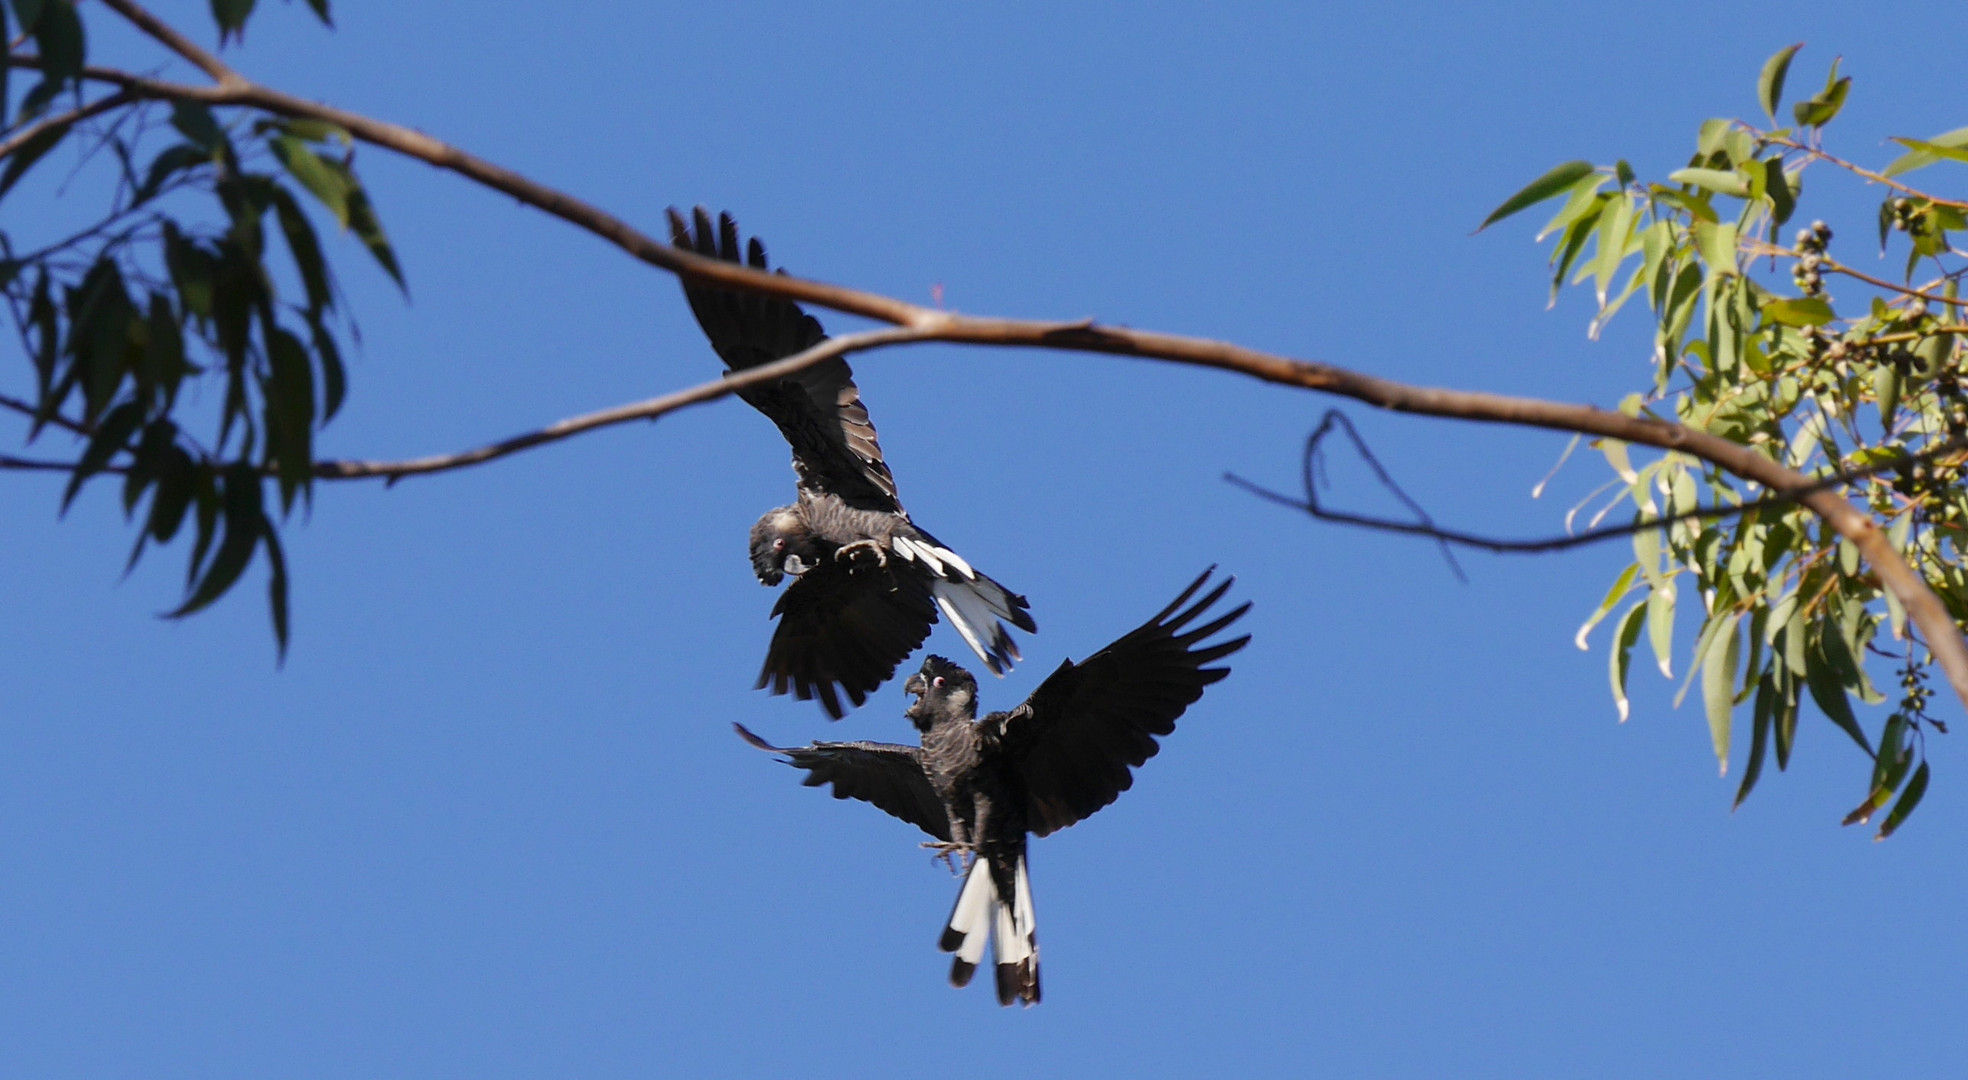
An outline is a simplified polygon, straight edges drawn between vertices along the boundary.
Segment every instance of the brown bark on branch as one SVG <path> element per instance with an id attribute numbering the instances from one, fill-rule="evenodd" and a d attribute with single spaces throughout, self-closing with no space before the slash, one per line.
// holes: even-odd
<path id="1" fill-rule="evenodd" d="M 1943 604 L 1895 549 L 1874 519 L 1832 491 L 1817 490 L 1813 479 L 1763 456 L 1756 449 L 1674 423 L 1581 405 L 1488 393 L 1409 385 L 1326 364 L 1296 360 L 1218 341 L 1092 324 L 967 317 L 943 312 L 868 292 L 758 270 L 671 247 L 596 207 L 417 131 L 279 92 L 243 79 L 130 0 L 104 0 L 107 5 L 220 81 L 212 87 L 185 86 L 100 67 L 86 68 L 85 77 L 113 84 L 139 96 L 247 107 L 335 124 L 357 138 L 457 173 L 600 236 L 634 257 L 666 271 L 747 291 L 775 295 L 889 323 L 913 332 L 859 346 L 863 349 L 926 340 L 1125 355 L 1236 372 L 1276 384 L 1332 394 L 1398 412 L 1587 434 L 1686 453 L 1777 492 L 1792 494 L 1855 545 L 1921 630 L 1959 698 L 1968 706 L 1968 646 Z M 733 392 L 732 379 L 672 395 L 689 400 L 661 408 L 649 402 L 562 424 L 457 457 L 462 465 L 626 419 L 647 418 Z M 779 374 L 823 358 L 815 350 L 772 366 Z M 427 472 L 448 466 L 406 463 L 398 468 Z M 387 466 L 347 475 L 389 475 Z"/>

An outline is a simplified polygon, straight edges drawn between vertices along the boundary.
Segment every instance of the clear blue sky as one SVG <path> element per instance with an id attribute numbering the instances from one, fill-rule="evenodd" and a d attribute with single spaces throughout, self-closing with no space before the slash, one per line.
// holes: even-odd
<path id="1" fill-rule="evenodd" d="M 900 822 L 814 792 L 730 734 L 737 720 L 776 740 L 906 737 L 898 685 L 843 722 L 751 690 L 772 603 L 743 558 L 745 528 L 792 491 L 783 442 L 738 401 L 547 448 L 477 470 L 397 485 L 327 485 L 288 536 L 295 575 L 293 651 L 277 670 L 257 578 L 210 613 L 173 625 L 183 543 L 119 578 L 130 537 L 106 484 L 56 522 L 57 480 L 4 476 L 0 613 L 0 1073 L 24 1077 L 1321 1075 L 1382 1078 L 1945 1075 L 1965 1061 L 1968 772 L 1952 738 L 1934 743 L 1935 790 L 1890 844 L 1836 823 L 1865 794 L 1861 755 L 1820 717 L 1806 719 L 1796 760 L 1732 816 L 1700 713 L 1642 665 L 1632 722 L 1615 724 L 1602 643 L 1581 655 L 1570 637 L 1625 559 L 1623 546 L 1539 559 L 1471 558 L 1460 586 L 1426 545 L 1297 520 L 1220 482 L 1226 468 L 1283 485 L 1326 400 L 1226 376 L 1113 358 L 928 348 L 855 361 L 907 505 L 936 534 L 1034 602 L 1028 665 L 982 692 L 998 708 L 1141 620 L 1209 562 L 1237 573 L 1255 640 L 1113 808 L 1034 847 L 1047 1001 L 1027 1012 L 947 988 L 935 937 L 956 888 Z M 1858 82 L 1833 138 L 1858 158 L 1885 161 L 1884 134 L 1927 135 L 1968 122 L 1941 31 L 1959 6 L 1827 3 L 1234 6 L 364 3 L 343 0 L 329 34 L 297 4 L 263 4 L 235 61 L 272 84 L 422 128 L 655 229 L 666 204 L 730 207 L 794 271 L 980 313 L 1100 319 L 1234 340 L 1413 380 L 1611 404 L 1646 378 L 1643 312 L 1591 345 L 1581 296 L 1544 312 L 1544 262 L 1525 222 L 1469 236 L 1491 206 L 1558 160 L 1625 156 L 1655 176 L 1683 163 L 1703 117 L 1753 113 L 1756 68 L 1779 46 L 1806 39 L 1792 86 L 1814 87 L 1835 52 Z M 708 378 L 718 370 L 670 279 L 511 201 L 367 147 L 358 157 L 412 283 L 407 306 L 349 240 L 333 248 L 365 334 L 347 410 L 320 443 L 329 456 L 406 456 L 461 447 Z M 1390 465 L 1441 519 L 1516 534 L 1548 532 L 1604 467 L 1580 458 L 1541 503 L 1527 498 L 1562 439 L 1351 411 Z M 159 61 L 87 4 L 96 59 L 136 67 Z M 61 169 L 0 208 L 8 229 L 31 229 Z M 1855 252 L 1872 226 L 1864 194 L 1834 204 Z M 210 42 L 206 4 L 158 6 Z M 0 388 L 23 392 L 28 369 L 10 352 Z"/>

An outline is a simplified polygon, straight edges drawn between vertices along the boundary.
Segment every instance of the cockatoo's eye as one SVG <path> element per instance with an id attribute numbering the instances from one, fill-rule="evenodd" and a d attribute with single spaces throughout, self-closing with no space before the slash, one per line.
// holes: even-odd
<path id="1" fill-rule="evenodd" d="M 940 676 L 933 678 L 932 685 L 933 687 L 939 689 L 943 688 L 945 684 L 945 679 Z"/>
<path id="2" fill-rule="evenodd" d="M 785 549 L 786 544 L 784 538 L 775 538 L 772 543 L 772 548 L 775 552 L 779 552 Z"/>

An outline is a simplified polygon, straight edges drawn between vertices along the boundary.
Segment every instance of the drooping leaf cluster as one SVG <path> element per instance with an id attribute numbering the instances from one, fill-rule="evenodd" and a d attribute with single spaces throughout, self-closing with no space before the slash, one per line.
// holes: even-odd
<path id="1" fill-rule="evenodd" d="M 1915 189 L 1898 177 L 1943 162 L 1968 162 L 1968 127 L 1929 139 L 1897 139 L 1909 152 L 1874 172 L 1826 151 L 1824 129 L 1839 115 L 1853 83 L 1834 63 L 1822 90 L 1791 107 L 1789 127 L 1777 125 L 1795 45 L 1770 58 L 1757 84 L 1769 128 L 1721 118 L 1702 123 L 1690 162 L 1659 181 L 1643 181 L 1629 165 L 1561 164 L 1500 206 L 1485 225 L 1542 202 L 1564 200 L 1539 235 L 1552 240 L 1552 292 L 1589 283 L 1596 299 L 1593 336 L 1636 294 L 1654 313 L 1651 386 L 1622 403 L 1623 412 L 1661 417 L 1752 447 L 1771 460 L 1821 478 L 1870 471 L 1840 489 L 1867 507 L 1959 622 L 1968 617 L 1968 376 L 1961 371 L 1968 310 L 1958 295 L 1967 264 L 1951 241 L 1968 227 L 1968 203 Z M 1644 635 L 1662 674 L 1672 677 L 1678 609 L 1692 610 L 1698 621 L 1680 694 L 1699 686 L 1722 771 L 1739 754 L 1738 806 L 1756 785 L 1768 756 L 1787 767 L 1806 698 L 1874 760 L 1865 800 L 1847 823 L 1863 822 L 1892 804 L 1877 838 L 1889 836 L 1916 806 L 1927 788 L 1926 732 L 1947 729 L 1926 712 L 1931 657 L 1895 598 L 1860 561 L 1857 549 L 1803 507 L 1789 504 L 1636 532 L 1633 560 L 1579 632 L 1581 648 L 1595 625 L 1611 617 L 1610 686 L 1622 720 L 1632 655 Z M 1638 523 L 1710 506 L 1746 506 L 1764 492 L 1701 460 L 1674 452 L 1636 463 L 1627 445 L 1605 440 L 1599 447 L 1616 474 L 1593 521 L 1628 503 Z M 1822 220 L 1797 227 L 1806 171 L 1814 167 L 1867 180 L 1882 190 L 1875 237 L 1882 253 L 1905 249 L 1897 279 L 1877 278 L 1834 256 L 1834 230 Z M 1854 705 L 1888 703 L 1868 672 L 1868 657 L 1890 658 L 1900 670 L 1900 699 L 1872 740 Z M 1734 719 L 1748 706 L 1749 746 L 1742 750 Z"/>
<path id="2" fill-rule="evenodd" d="M 342 341 L 352 331 L 306 201 L 311 201 L 360 241 L 400 286 L 402 271 L 354 168 L 352 139 L 334 126 L 237 108 L 146 101 L 85 77 L 85 28 L 73 0 L 10 0 L 25 42 L 0 71 L 0 199 L 37 164 L 64 150 L 85 167 L 112 173 L 113 193 L 100 217 L 68 237 L 24 251 L 0 228 L 0 290 L 31 369 L 32 398 L 4 400 L 26 422 L 29 442 L 56 428 L 80 440 L 62 499 L 64 510 L 93 477 L 120 476 L 123 511 L 140 526 L 129 560 L 133 566 L 149 546 L 190 534 L 185 596 L 169 616 L 187 616 L 225 595 L 259 553 L 268 563 L 272 623 L 282 652 L 288 639 L 287 577 L 278 523 L 311 498 L 315 436 L 337 413 L 347 393 Z M 252 0 L 213 0 L 221 40 L 243 34 Z M 42 80 L 15 102 L 3 77 L 8 69 L 38 71 Z M 325 0 L 309 0 L 323 23 L 329 18 Z"/>

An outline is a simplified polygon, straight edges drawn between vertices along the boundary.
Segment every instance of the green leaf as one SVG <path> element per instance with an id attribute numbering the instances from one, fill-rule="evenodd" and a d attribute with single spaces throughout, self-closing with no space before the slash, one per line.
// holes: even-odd
<path id="1" fill-rule="evenodd" d="M 1750 196 L 1750 181 L 1738 172 L 1704 168 L 1683 168 L 1670 173 L 1668 179 L 1676 183 L 1687 184 L 1720 194 L 1745 199 Z"/>
<path id="2" fill-rule="evenodd" d="M 1631 589 L 1640 567 L 1637 562 L 1630 565 L 1618 576 L 1599 607 L 1588 618 L 1574 637 L 1575 645 L 1582 651 L 1588 650 L 1588 634 Z"/>
<path id="3" fill-rule="evenodd" d="M 328 268 L 322 255 L 317 236 L 298 203 L 287 190 L 276 185 L 273 189 L 273 203 L 276 215 L 307 294 L 309 312 L 317 314 L 333 308 L 333 297 Z"/>
<path id="4" fill-rule="evenodd" d="M 255 0 L 211 0 L 211 10 L 220 31 L 220 40 L 222 47 L 231 36 L 243 39 L 244 27 L 255 5 Z"/>
<path id="5" fill-rule="evenodd" d="M 61 510 L 64 514 L 87 480 L 105 469 L 115 453 L 126 448 L 130 438 L 142 424 L 144 419 L 143 408 L 136 402 L 129 400 L 108 411 L 97 426 L 84 452 L 73 470 L 61 502 Z"/>
<path id="6" fill-rule="evenodd" d="M 1765 160 L 1765 192 L 1772 205 L 1772 220 L 1777 226 L 1786 223 L 1794 212 L 1796 204 L 1795 197 L 1780 158 L 1773 157 Z"/>
<path id="7" fill-rule="evenodd" d="M 220 598 L 241 576 L 263 534 L 263 520 L 261 478 L 249 463 L 239 462 L 226 468 L 223 485 L 223 512 L 224 536 L 202 578 L 184 603 L 164 617 L 176 619 L 195 613 Z"/>
<path id="8" fill-rule="evenodd" d="M 269 607 L 277 644 L 277 656 L 283 664 L 289 641 L 289 582 L 287 569 L 276 526 L 271 519 L 263 515 L 260 522 L 261 534 L 269 564 Z"/>
<path id="9" fill-rule="evenodd" d="M 256 130 L 277 129 L 311 143 L 341 142 L 345 146 L 352 145 L 352 138 L 346 129 L 326 121 L 312 119 L 287 117 L 268 121 L 260 121 L 256 126 Z"/>
<path id="10" fill-rule="evenodd" d="M 1919 804 L 1927 789 L 1929 778 L 1929 763 L 1923 760 L 1919 767 L 1915 770 L 1904 791 L 1875 836 L 1875 841 L 1883 841 L 1894 833 Z"/>
<path id="11" fill-rule="evenodd" d="M 278 136 L 268 140 L 269 149 L 284 168 L 331 212 L 344 229 L 351 226 L 350 194 L 354 184 L 349 174 L 321 157 L 301 139 L 290 136 Z"/>
<path id="12" fill-rule="evenodd" d="M 30 32 L 34 29 L 40 18 L 44 7 L 44 0 L 12 0 L 12 7 L 18 19 L 22 32 Z"/>
<path id="13" fill-rule="evenodd" d="M 1600 189 L 1613 178 L 1601 173 L 1594 172 L 1581 179 L 1573 185 L 1565 202 L 1557 214 L 1540 229 L 1535 238 L 1539 243 L 1553 233 L 1567 228 L 1580 218 L 1590 215 L 1595 216 L 1603 200 L 1612 196 L 1600 196 Z"/>
<path id="14" fill-rule="evenodd" d="M 1897 366 L 1890 363 L 1882 363 L 1874 370 L 1871 380 L 1882 428 L 1890 433 L 1892 429 L 1901 394 L 1901 380 Z"/>
<path id="15" fill-rule="evenodd" d="M 1714 225 L 1696 220 L 1691 226 L 1700 256 L 1705 264 L 1710 278 L 1724 274 L 1734 274 L 1739 273 L 1735 258 L 1738 232 L 1736 224 Z"/>
<path id="16" fill-rule="evenodd" d="M 207 106 L 196 101 L 180 100 L 173 104 L 171 124 L 192 143 L 210 155 L 219 152 L 227 143 L 226 135 Z"/>
<path id="17" fill-rule="evenodd" d="M 400 267 L 381 225 L 364 191 L 359 186 L 351 191 L 348 199 L 350 227 L 382 267 L 396 282 L 401 290 L 408 292 Z"/>
<path id="18" fill-rule="evenodd" d="M 1477 232 L 1528 207 L 1555 197 L 1594 171 L 1594 167 L 1587 161 L 1575 160 L 1556 166 L 1513 195 L 1491 213 L 1478 228 Z"/>
<path id="19" fill-rule="evenodd" d="M 1811 656 L 1804 673 L 1807 687 L 1813 700 L 1826 717 L 1846 733 L 1870 756 L 1875 753 L 1851 709 L 1842 676 L 1826 658 L 1824 645 L 1826 641 L 1835 639 L 1835 635 L 1827 635 L 1819 642 L 1819 648 L 1811 650 Z M 1838 651 L 1843 653 L 1843 647 L 1839 644 Z"/>
<path id="20" fill-rule="evenodd" d="M 1796 327 L 1819 326 L 1832 322 L 1836 317 L 1835 311 L 1825 300 L 1812 297 L 1774 299 L 1763 305 L 1761 312 L 1767 319 L 1780 324 Z"/>
<path id="21" fill-rule="evenodd" d="M 1781 50 L 1766 61 L 1759 76 L 1757 89 L 1758 99 L 1772 123 L 1776 122 L 1776 110 L 1781 100 L 1788 69 L 1793 57 L 1802 46 L 1801 42 Z"/>
<path id="22" fill-rule="evenodd" d="M 327 327 L 317 319 L 310 321 L 314 349 L 322 368 L 323 425 L 334 418 L 342 404 L 346 391 L 346 372 L 334 337 Z"/>
<path id="23" fill-rule="evenodd" d="M 273 454 L 284 507 L 291 507 L 296 492 L 308 490 L 312 475 L 312 425 L 314 414 L 314 396 L 311 367 L 305 348 L 290 332 L 273 326 L 265 334 L 270 373 L 262 388 L 266 397 L 268 450 Z"/>
<path id="24" fill-rule="evenodd" d="M 1610 283 L 1619 265 L 1627 255 L 1634 214 L 1634 202 L 1622 192 L 1612 198 L 1600 217 L 1596 235 L 1597 249 L 1592 270 L 1598 304 L 1602 310 L 1606 307 Z"/>
<path id="25" fill-rule="evenodd" d="M 1892 177 L 1926 167 L 1944 159 L 1968 160 L 1968 157 L 1959 156 L 1968 146 L 1968 128 L 1960 128 L 1926 140 L 1895 138 L 1890 140 L 1912 148 L 1913 152 L 1904 155 L 1888 165 L 1883 171 L 1885 176 Z M 1891 197 L 1886 201 L 1886 210 L 1890 213 Z"/>
<path id="26" fill-rule="evenodd" d="M 1646 601 L 1637 601 L 1628 607 L 1617 622 L 1609 660 L 1609 675 L 1614 699 L 1621 724 L 1628 720 L 1630 706 L 1626 691 L 1627 679 L 1631 664 L 1631 653 L 1638 640 L 1647 609 Z"/>
<path id="27" fill-rule="evenodd" d="M 333 27 L 330 11 L 329 0 L 307 0 L 308 5 L 325 26 Z"/>
<path id="28" fill-rule="evenodd" d="M 1799 709 L 1798 695 L 1800 683 L 1797 679 L 1788 676 L 1780 680 L 1779 693 L 1773 704 L 1773 733 L 1779 770 L 1787 770 L 1794 741 Z"/>
<path id="29" fill-rule="evenodd" d="M 86 59 L 86 38 L 83 25 L 75 9 L 73 0 L 43 0 L 38 18 L 32 25 L 45 79 L 58 90 L 61 83 L 80 78 Z M 22 19 L 23 26 L 29 25 L 28 20 Z"/>
<path id="30" fill-rule="evenodd" d="M 1715 753 L 1718 759 L 1721 773 L 1726 775 L 1730 753 L 1732 713 L 1740 646 L 1738 627 L 1739 616 L 1733 613 L 1720 616 L 1719 624 L 1709 641 L 1702 660 L 1702 684 L 1703 698 Z"/>
<path id="31" fill-rule="evenodd" d="M 1752 745 L 1744 770 L 1743 778 L 1732 806 L 1732 810 L 1740 807 L 1753 789 L 1760 775 L 1773 722 L 1773 714 L 1778 695 L 1768 673 L 1758 681 L 1753 711 Z"/>
<path id="32" fill-rule="evenodd" d="M 1838 115 L 1847 97 L 1852 80 L 1849 76 L 1834 81 L 1820 94 L 1793 107 L 1793 114 L 1800 127 L 1822 127 Z M 1835 61 L 1832 73 L 1836 73 Z"/>
<path id="33" fill-rule="evenodd" d="M 4 196 L 38 160 L 55 147 L 73 126 L 71 122 L 62 122 L 42 129 L 26 140 L 7 161 L 4 172 L 0 172 L 0 198 Z"/>
<path id="34" fill-rule="evenodd" d="M 165 465 L 159 471 L 147 526 L 149 535 L 159 542 L 168 542 L 180 527 L 194 494 L 195 469 L 187 455 L 180 449 L 167 458 Z"/>
<path id="35" fill-rule="evenodd" d="M 1647 600 L 1647 617 L 1649 637 L 1660 670 L 1665 678 L 1672 678 L 1671 654 L 1675 600 L 1675 588 L 1672 580 L 1665 579 L 1655 584 Z"/>
<path id="36" fill-rule="evenodd" d="M 178 143 L 162 151 L 152 160 L 146 177 L 133 196 L 133 207 L 156 197 L 166 183 L 178 173 L 210 163 L 211 155 L 200 147 L 189 143 Z"/>

